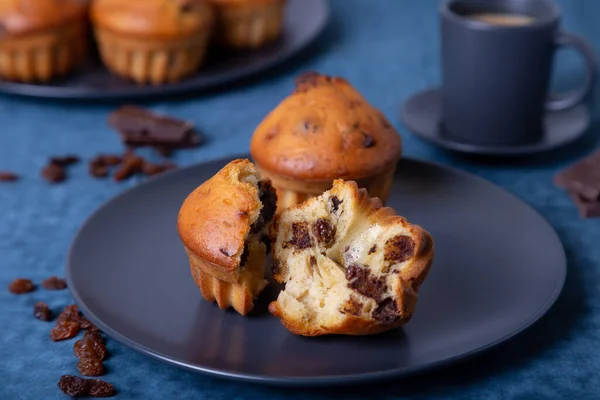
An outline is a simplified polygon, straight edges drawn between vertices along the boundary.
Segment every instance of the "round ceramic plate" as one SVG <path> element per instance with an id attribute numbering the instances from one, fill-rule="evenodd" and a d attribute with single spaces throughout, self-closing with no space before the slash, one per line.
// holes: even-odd
<path id="1" fill-rule="evenodd" d="M 352 383 L 404 375 L 440 366 L 469 356 L 503 342 L 531 325 L 547 311 L 559 295 L 566 275 L 566 261 L 561 242 L 549 224 L 529 206 L 503 190 L 477 177 L 447 167 L 406 159 L 399 164 L 389 204 L 412 222 L 423 226 L 434 236 L 437 258 L 421 289 L 415 315 L 404 327 L 376 336 L 351 337 L 339 336 L 309 338 L 294 336 L 266 311 L 268 302 L 276 297 L 279 286 L 271 285 L 261 295 L 252 313 L 245 318 L 232 311 L 222 311 L 214 304 L 204 301 L 191 276 L 187 258 L 175 228 L 179 208 L 188 193 L 223 167 L 229 160 L 214 162 L 167 173 L 131 189 L 103 206 L 89 218 L 77 234 L 70 252 L 67 269 L 68 284 L 75 300 L 87 317 L 111 337 L 134 349 L 173 365 L 218 376 L 273 384 L 310 385 Z"/>
<path id="2" fill-rule="evenodd" d="M 326 25 L 329 15 L 329 7 L 328 0 L 288 0 L 285 13 L 285 25 L 283 34 L 276 42 L 259 50 L 225 54 L 211 53 L 205 66 L 196 74 L 178 83 L 155 86 L 147 85 L 141 86 L 111 74 L 96 57 L 91 57 L 81 70 L 64 79 L 54 81 L 48 84 L 26 84 L 9 82 L 0 80 L 0 92 L 38 97 L 73 99 L 130 99 L 172 95 L 204 89 L 236 80 L 264 70 L 287 59 L 301 50 L 316 38 Z"/>

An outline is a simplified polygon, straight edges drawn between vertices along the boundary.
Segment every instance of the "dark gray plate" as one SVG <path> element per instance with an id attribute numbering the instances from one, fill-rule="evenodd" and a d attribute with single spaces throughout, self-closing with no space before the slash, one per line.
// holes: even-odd
<path id="1" fill-rule="evenodd" d="M 489 146 L 459 142 L 445 136 L 440 124 L 442 116 L 441 103 L 441 89 L 429 89 L 414 95 L 404 103 L 401 113 L 401 119 L 414 134 L 432 143 L 447 149 L 459 152 L 481 155 L 501 157 L 512 157 L 536 154 L 546 152 L 566 145 L 582 137 L 585 133 L 590 123 L 590 118 L 588 110 L 583 104 L 566 110 L 547 113 L 544 119 L 545 132 L 543 136 L 538 142 L 525 145 L 501 146 Z"/>
<path id="2" fill-rule="evenodd" d="M 266 289 L 251 316 L 243 317 L 231 311 L 226 312 L 203 300 L 191 277 L 187 260 L 176 230 L 176 219 L 179 207 L 189 192 L 220 169 L 227 161 L 214 162 L 171 172 L 131 189 L 103 206 L 91 216 L 78 233 L 71 248 L 67 269 L 68 284 L 76 302 L 87 316 L 111 337 L 143 353 L 180 367 L 224 377 L 275 384 L 329 384 L 352 383 L 413 373 L 459 360 L 496 345 L 523 330 L 540 318 L 552 305 L 562 288 L 566 272 L 566 260 L 559 238 L 545 220 L 527 205 L 503 190 L 477 177 L 450 168 L 413 160 L 402 160 L 399 165 L 389 204 L 412 221 L 428 229 L 436 241 L 436 258 L 432 270 L 422 289 L 414 318 L 403 328 L 374 337 L 333 337 L 305 338 L 292 335 L 265 310 L 269 300 L 276 296 L 276 286 Z"/>
<path id="3" fill-rule="evenodd" d="M 284 32 L 278 41 L 264 48 L 254 51 L 229 54 L 211 54 L 206 65 L 196 75 L 177 83 L 154 86 L 141 86 L 111 74 L 96 57 L 92 57 L 82 69 L 66 78 L 47 84 L 26 84 L 0 81 L 0 92 L 38 97 L 70 99 L 129 99 L 166 96 L 204 89 L 236 80 L 264 70 L 287 59 L 301 50 L 316 38 L 325 26 L 329 16 L 329 0 L 288 0 L 286 11 Z"/>

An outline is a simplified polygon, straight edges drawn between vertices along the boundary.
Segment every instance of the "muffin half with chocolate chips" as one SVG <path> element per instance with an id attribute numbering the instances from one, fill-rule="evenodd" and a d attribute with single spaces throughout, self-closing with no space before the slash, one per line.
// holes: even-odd
<path id="1" fill-rule="evenodd" d="M 395 328 L 409 321 L 415 310 L 419 288 L 425 279 L 433 261 L 434 253 L 433 239 L 427 231 L 410 223 L 389 207 L 383 207 L 379 199 L 369 197 L 366 191 L 358 188 L 355 182 L 336 180 L 332 189 L 299 205 L 284 211 L 277 217 L 271 228 L 274 261 L 273 274 L 276 280 L 285 284 L 285 288 L 269 306 L 269 311 L 281 319 L 283 325 L 295 334 L 309 336 L 332 334 L 361 335 L 375 334 Z"/>
<path id="2" fill-rule="evenodd" d="M 269 225 L 275 213 L 276 195 L 269 180 L 262 179 L 252 163 L 245 159 L 238 159 L 229 163 L 216 174 L 193 191 L 184 201 L 178 214 L 178 231 L 190 261 L 191 273 L 203 296 L 208 302 L 216 302 L 222 310 L 231 307 L 244 316 L 252 310 L 254 300 L 267 285 L 264 275 L 264 268 L 267 249 L 265 242 L 268 237 Z"/>
<path id="3" fill-rule="evenodd" d="M 286 208 L 318 195 L 331 188 L 335 179 L 353 180 L 362 188 L 366 188 L 370 196 L 377 197 L 386 203 L 397 163 L 402 155 L 401 138 L 381 111 L 369 104 L 361 94 L 344 79 L 311 72 L 297 78 L 295 92 L 282 101 L 257 127 L 252 138 L 250 151 L 253 160 L 261 172 L 271 179 L 278 193 L 278 210 L 282 212 Z"/>

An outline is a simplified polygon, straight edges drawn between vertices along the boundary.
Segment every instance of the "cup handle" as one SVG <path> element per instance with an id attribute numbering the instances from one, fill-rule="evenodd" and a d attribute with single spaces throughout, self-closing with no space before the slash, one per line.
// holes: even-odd
<path id="1" fill-rule="evenodd" d="M 596 67 L 597 65 L 595 52 L 591 46 L 586 40 L 579 36 L 568 32 L 561 32 L 557 37 L 555 43 L 556 47 L 570 46 L 579 51 L 582 55 L 586 65 L 586 78 L 584 83 L 581 87 L 564 94 L 557 95 L 547 101 L 546 108 L 549 111 L 558 111 L 570 108 L 581 103 L 594 87 L 596 76 Z"/>

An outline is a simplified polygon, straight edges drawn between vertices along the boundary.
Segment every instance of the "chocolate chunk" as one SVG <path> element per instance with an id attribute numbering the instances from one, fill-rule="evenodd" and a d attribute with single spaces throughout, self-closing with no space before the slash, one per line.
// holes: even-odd
<path id="1" fill-rule="evenodd" d="M 370 135 L 363 132 L 363 139 L 362 144 L 364 148 L 370 148 L 374 146 L 375 146 L 376 143 L 374 138 Z"/>
<path id="2" fill-rule="evenodd" d="M 378 278 L 371 274 L 366 266 L 354 265 L 350 265 L 346 272 L 346 278 L 348 281 L 348 287 L 365 296 L 372 298 L 377 302 L 382 301 L 384 295 L 387 291 L 387 285 L 384 277 Z"/>
<path id="3" fill-rule="evenodd" d="M 330 200 L 331 205 L 331 209 L 334 213 L 338 211 L 339 207 L 339 205 L 344 201 L 338 200 L 340 199 L 336 196 L 333 196 Z"/>
<path id="4" fill-rule="evenodd" d="M 326 246 L 330 244 L 334 240 L 335 234 L 335 229 L 328 220 L 323 218 L 319 218 L 313 224 L 313 233 L 316 238 L 318 242 L 325 244 Z"/>
<path id="5" fill-rule="evenodd" d="M 370 249 L 368 253 L 369 255 L 375 253 L 377 250 L 377 246 L 375 243 Z"/>
<path id="6" fill-rule="evenodd" d="M 249 242 L 246 241 L 244 245 L 244 249 L 240 258 L 240 266 L 242 267 L 246 265 L 249 255 Z"/>
<path id="7" fill-rule="evenodd" d="M 64 169 L 62 166 L 55 164 L 51 163 L 43 168 L 42 173 L 42 177 L 49 182 L 54 183 L 58 183 L 64 181 L 66 178 L 66 174 Z"/>
<path id="8" fill-rule="evenodd" d="M 405 261 L 411 258 L 414 254 L 415 243 L 411 237 L 403 235 L 398 235 L 386 241 L 384 248 L 384 260 L 389 262 L 396 263 L 400 263 Z"/>
<path id="9" fill-rule="evenodd" d="M 18 175 L 15 174 L 11 172 L 5 171 L 0 171 L 0 182 L 14 182 L 18 180 L 19 179 Z"/>
<path id="10" fill-rule="evenodd" d="M 275 260 L 271 268 L 271 272 L 273 276 L 275 276 L 279 274 L 280 270 L 280 262 Z"/>
<path id="11" fill-rule="evenodd" d="M 277 201 L 277 197 L 275 189 L 272 186 L 270 181 L 260 181 L 258 185 L 259 187 L 259 196 L 262 206 L 258 219 L 253 225 L 251 229 L 252 233 L 257 233 L 261 231 L 265 225 L 271 222 L 275 214 Z"/>
<path id="12" fill-rule="evenodd" d="M 389 297 L 379 303 L 377 308 L 372 312 L 372 316 L 376 321 L 382 325 L 391 325 L 395 323 L 399 319 L 399 315 L 398 310 L 396 303 L 393 299 Z"/>
<path id="13" fill-rule="evenodd" d="M 43 302 L 39 301 L 35 304 L 34 308 L 34 312 L 33 313 L 36 318 L 43 321 L 50 321 L 52 317 L 51 312 L 47 304 Z"/>
<path id="14" fill-rule="evenodd" d="M 600 201 L 590 201 L 583 198 L 577 193 L 570 193 L 571 198 L 577 207 L 579 211 L 580 216 L 583 218 L 595 218 L 600 217 Z"/>
<path id="15" fill-rule="evenodd" d="M 292 237 L 289 243 L 293 246 L 298 249 L 305 249 L 310 247 L 312 243 L 307 222 L 293 222 L 292 225 Z"/>
<path id="16" fill-rule="evenodd" d="M 77 163 L 81 160 L 78 156 L 72 155 L 67 155 L 69 156 L 53 157 L 50 159 L 50 163 L 53 164 L 57 165 L 61 167 L 66 167 Z"/>
<path id="17" fill-rule="evenodd" d="M 135 146 L 163 146 L 171 148 L 183 148 L 194 147 L 200 144 L 201 140 L 201 136 L 194 128 L 193 123 L 186 121 L 155 113 L 140 107 L 132 106 L 123 106 L 109 115 L 108 124 L 120 134 L 122 142 L 128 145 Z"/>
<path id="18" fill-rule="evenodd" d="M 569 191 L 577 193 L 584 199 L 590 201 L 595 201 L 600 200 L 600 149 L 591 155 L 560 172 L 555 176 L 554 181 L 556 185 Z"/>

